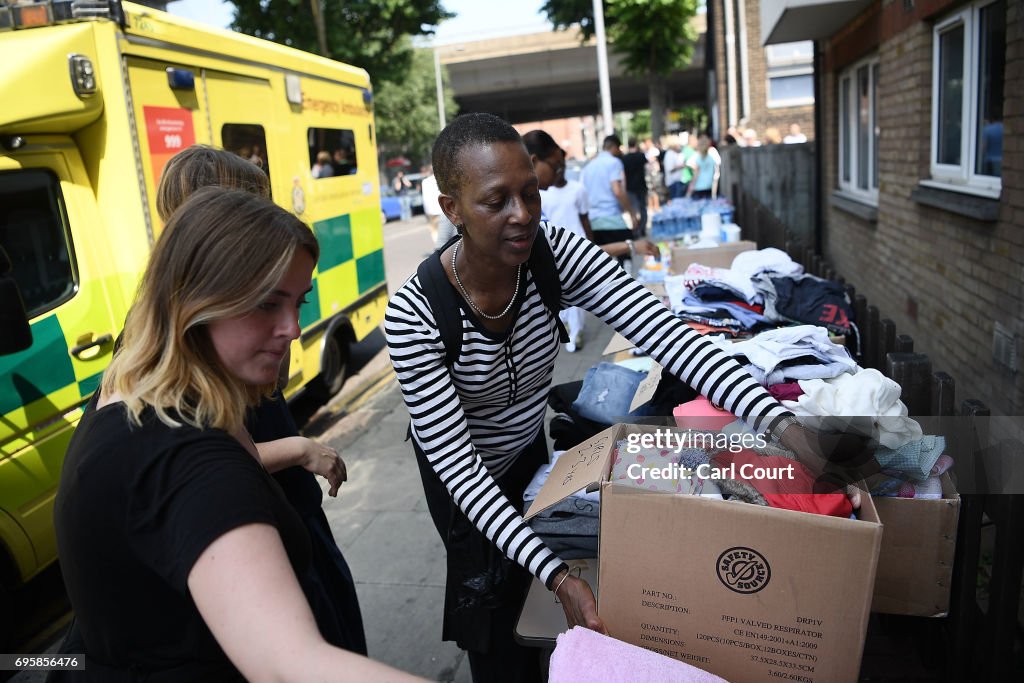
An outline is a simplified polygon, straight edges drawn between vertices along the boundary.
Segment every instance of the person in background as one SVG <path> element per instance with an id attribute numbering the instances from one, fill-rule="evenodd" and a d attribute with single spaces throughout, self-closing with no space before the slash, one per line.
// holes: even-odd
<path id="1" fill-rule="evenodd" d="M 266 162 L 260 146 L 258 143 L 253 146 L 252 152 L 248 160 L 260 168 L 266 168 Z"/>
<path id="2" fill-rule="evenodd" d="M 545 131 L 538 129 L 527 133 L 521 138 L 526 148 L 538 179 L 538 186 L 542 192 L 549 190 L 559 177 L 563 180 L 569 182 L 565 177 L 565 152 Z M 657 246 L 645 239 L 632 240 L 629 236 L 620 240 L 599 245 L 607 254 L 620 258 L 632 257 L 635 253 L 660 257 L 660 253 Z M 585 226 L 584 231 L 587 238 L 596 242 L 592 225 L 587 214 L 587 219 L 580 222 Z M 545 205 L 542 201 L 540 219 L 558 224 L 546 211 Z M 589 206 L 589 196 L 583 186 L 579 184 L 583 194 Z"/>
<path id="3" fill-rule="evenodd" d="M 555 164 L 553 182 L 546 189 L 541 182 L 541 201 L 542 211 L 547 217 L 548 221 L 588 240 L 593 240 L 588 213 L 589 205 L 586 191 L 580 183 L 565 178 L 564 150 L 560 150 L 562 158 L 561 164 Z M 560 311 L 559 316 L 568 329 L 569 341 L 564 347 L 567 352 L 574 353 L 583 346 L 583 335 L 585 324 L 585 311 L 573 305 Z M 533 133 L 527 133 L 524 141 Z M 532 149 L 527 142 L 527 150 Z M 535 169 L 538 162 L 534 161 Z"/>
<path id="4" fill-rule="evenodd" d="M 292 214 L 251 192 L 204 186 L 174 212 L 156 243 L 124 327 L 123 341 L 86 408 L 69 444 L 54 507 L 54 520 L 64 579 L 84 643 L 86 668 L 76 680 L 208 680 L 212 681 L 415 680 L 408 675 L 324 642 L 296 577 L 310 567 L 310 540 L 301 520 L 267 471 L 245 423 L 245 412 L 274 389 L 288 344 L 299 335 L 298 309 L 309 288 L 319 249 L 313 233 Z"/>
<path id="5" fill-rule="evenodd" d="M 704 132 L 697 139 L 697 152 L 690 161 L 693 176 L 685 196 L 697 199 L 709 199 L 717 197 L 717 188 L 720 174 L 721 158 L 718 152 L 711 145 L 710 133 Z"/>
<path id="6" fill-rule="evenodd" d="M 1001 165 L 1003 154 L 1003 124 L 1002 120 L 985 121 L 981 134 L 981 143 L 979 152 L 980 162 L 980 172 L 985 175 L 1001 177 Z"/>
<path id="7" fill-rule="evenodd" d="M 410 220 L 412 215 L 411 206 L 411 198 L 409 194 L 412 190 L 412 184 L 405 176 L 403 171 L 399 170 L 392 182 L 392 188 L 395 195 L 399 198 L 400 204 L 400 219 L 404 221 Z"/>
<path id="8" fill-rule="evenodd" d="M 331 156 L 326 150 L 322 150 L 317 153 L 315 163 L 311 169 L 311 176 L 316 179 L 329 177 L 333 176 L 333 168 L 331 162 Z"/>
<path id="9" fill-rule="evenodd" d="M 457 116 L 439 135 L 432 150 L 442 209 L 459 229 L 462 238 L 434 256 L 451 286 L 442 289 L 454 299 L 462 325 L 461 354 L 448 366 L 437 320 L 416 273 L 391 296 L 385 318 L 385 334 L 391 358 L 411 419 L 409 432 L 423 482 L 427 506 L 448 555 L 443 637 L 467 650 L 474 681 L 533 681 L 541 678 L 536 650 L 515 644 L 512 631 L 531 574 L 560 600 L 567 623 L 604 631 L 590 587 L 539 539 L 522 519 L 524 489 L 538 467 L 549 459 L 543 425 L 558 346 L 557 321 L 539 294 L 529 260 L 538 241 L 545 240 L 555 261 L 563 304 L 580 306 L 601 318 L 679 378 L 759 430 L 779 429 L 776 441 L 793 450 L 803 445 L 794 416 L 770 396 L 735 360 L 672 314 L 662 303 L 593 243 L 549 222 L 542 222 L 539 170 L 513 126 L 489 113 Z"/>
<path id="10" fill-rule="evenodd" d="M 336 148 L 333 154 L 333 174 L 336 176 L 344 176 L 354 174 L 357 170 L 354 161 L 354 151 L 349 147 L 344 145 Z"/>
<path id="11" fill-rule="evenodd" d="M 595 243 L 600 245 L 633 239 L 633 235 L 630 227 L 623 218 L 623 214 L 629 214 L 633 226 L 639 225 L 639 218 L 634 210 L 626 192 L 624 168 L 621 159 L 621 142 L 617 136 L 609 135 L 604 139 L 601 152 L 584 167 L 582 181 L 587 191 L 590 204 L 590 213 L 591 225 Z"/>
<path id="12" fill-rule="evenodd" d="M 671 136 L 668 141 L 668 151 L 665 156 L 665 176 L 669 199 L 674 199 L 684 196 L 688 185 L 692 178 L 692 170 L 690 166 L 690 162 L 695 153 L 695 140 L 693 134 L 688 134 L 685 146 L 681 142 L 679 136 L 675 135 Z"/>
<path id="13" fill-rule="evenodd" d="M 436 245 L 438 238 L 438 227 L 442 214 L 438 200 L 439 192 L 436 179 L 433 174 L 432 169 L 428 169 L 428 175 L 421 180 L 420 187 L 423 204 L 423 212 L 428 221 L 432 243 Z"/>
<path id="14" fill-rule="evenodd" d="M 428 165 L 429 176 L 423 179 L 420 185 L 423 198 L 424 213 L 427 217 L 430 225 L 431 237 L 435 250 L 439 249 L 447 242 L 456 235 L 455 227 L 442 212 L 438 201 L 439 193 L 436 178 Z"/>
<path id="15" fill-rule="evenodd" d="M 743 130 L 742 137 L 742 142 L 745 147 L 757 147 L 761 146 L 756 130 L 752 128 L 747 128 Z"/>
<path id="16" fill-rule="evenodd" d="M 764 142 L 769 145 L 780 144 L 782 143 L 782 135 L 777 127 L 772 126 L 765 130 Z"/>
<path id="17" fill-rule="evenodd" d="M 645 155 L 639 148 L 638 142 L 634 140 L 629 145 L 629 152 L 622 156 L 625 178 L 625 185 L 634 215 L 638 216 L 633 228 L 633 236 L 635 240 L 645 236 L 647 221 L 647 194 L 646 171 L 647 160 Z"/>
<path id="18" fill-rule="evenodd" d="M 661 170 L 660 159 L 661 151 L 658 143 L 647 137 L 644 150 L 647 161 L 645 180 L 647 184 L 648 194 L 648 209 L 649 215 L 660 211 L 661 199 L 661 193 L 664 187 L 663 176 Z"/>
<path id="19" fill-rule="evenodd" d="M 789 134 L 785 136 L 782 143 L 789 144 L 798 144 L 807 142 L 807 137 L 802 133 L 800 125 L 796 123 L 792 123 L 789 128 Z"/>

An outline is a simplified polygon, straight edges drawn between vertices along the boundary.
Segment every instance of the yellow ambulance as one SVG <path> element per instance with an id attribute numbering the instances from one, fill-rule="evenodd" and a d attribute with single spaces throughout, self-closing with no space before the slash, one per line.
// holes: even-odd
<path id="1" fill-rule="evenodd" d="M 183 20 L 152 9 L 115 0 L 0 0 L 0 271 L 0 277 L 18 289 L 31 330 L 31 345 L 21 351 L 9 294 L 0 305 L 0 527 L 0 613 L 6 613 L 3 596 L 56 559 L 51 510 L 65 449 L 85 402 L 99 384 L 152 245 L 162 226 L 155 207 L 155 190 L 167 159 L 195 142 L 219 146 L 260 164 L 269 175 L 273 199 L 312 227 L 322 247 L 309 301 L 301 310 L 302 337 L 293 344 L 287 395 L 308 387 L 330 396 L 344 381 L 348 345 L 365 337 L 381 323 L 387 299 L 371 83 L 365 71 L 269 42 Z"/>

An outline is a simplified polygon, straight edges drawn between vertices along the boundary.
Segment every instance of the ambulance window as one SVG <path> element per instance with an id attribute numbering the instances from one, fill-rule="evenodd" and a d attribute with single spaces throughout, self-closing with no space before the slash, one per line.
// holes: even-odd
<path id="1" fill-rule="evenodd" d="M 307 135 L 311 173 L 314 178 L 322 178 L 345 175 L 353 175 L 357 173 L 357 158 L 354 131 L 346 129 L 309 128 Z"/>
<path id="2" fill-rule="evenodd" d="M 58 180 L 54 174 L 45 170 L 25 170 L 0 173 L 0 244 L 10 257 L 13 277 L 18 286 L 29 318 L 35 317 L 72 297 L 76 289 L 74 260 L 70 245 L 66 220 Z"/>
<path id="3" fill-rule="evenodd" d="M 251 161 L 264 170 L 270 177 L 270 170 L 268 158 L 265 132 L 263 126 L 252 124 L 224 124 L 221 131 L 222 147 L 226 150 Z"/>

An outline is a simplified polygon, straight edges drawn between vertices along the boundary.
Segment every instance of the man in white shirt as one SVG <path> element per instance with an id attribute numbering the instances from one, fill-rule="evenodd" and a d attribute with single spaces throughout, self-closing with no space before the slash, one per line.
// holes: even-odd
<path id="1" fill-rule="evenodd" d="M 432 242 L 436 243 L 438 235 L 438 226 L 442 213 L 438 199 L 440 194 L 436 178 L 432 172 L 422 180 L 420 185 L 423 203 L 423 211 L 428 220 L 430 228 Z"/>
<path id="2" fill-rule="evenodd" d="M 783 142 L 785 144 L 798 144 L 807 142 L 807 137 L 801 131 L 800 124 L 794 123 L 790 127 L 790 133 L 784 137 Z"/>
<path id="3" fill-rule="evenodd" d="M 561 227 L 593 241 L 593 236 L 589 219 L 589 202 L 587 192 L 582 184 L 565 178 L 564 151 L 561 151 L 563 162 L 556 169 L 554 182 L 549 188 L 541 190 L 542 211 L 549 223 Z M 565 347 L 567 352 L 572 353 L 582 347 L 582 337 L 584 328 L 585 312 L 576 306 L 561 310 L 559 316 L 567 327 L 570 340 Z"/>

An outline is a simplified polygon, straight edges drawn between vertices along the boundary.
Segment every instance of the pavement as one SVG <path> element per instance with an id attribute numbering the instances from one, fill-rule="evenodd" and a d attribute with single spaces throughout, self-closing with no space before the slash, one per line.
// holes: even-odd
<path id="1" fill-rule="evenodd" d="M 469 660 L 453 643 L 441 641 L 441 621 L 444 591 L 445 551 L 428 514 L 411 445 L 404 441 L 409 419 L 385 348 L 345 384 L 344 390 L 327 406 L 330 410 L 348 413 L 316 438 L 339 450 L 347 465 L 349 477 L 336 498 L 325 497 L 323 506 L 337 541 L 351 567 L 363 615 L 370 657 L 436 681 L 470 683 Z M 612 335 L 611 329 L 595 318 L 589 317 L 584 335 L 584 346 L 573 355 L 562 349 L 555 364 L 554 384 L 581 379 L 588 368 L 600 361 L 602 351 Z"/>

